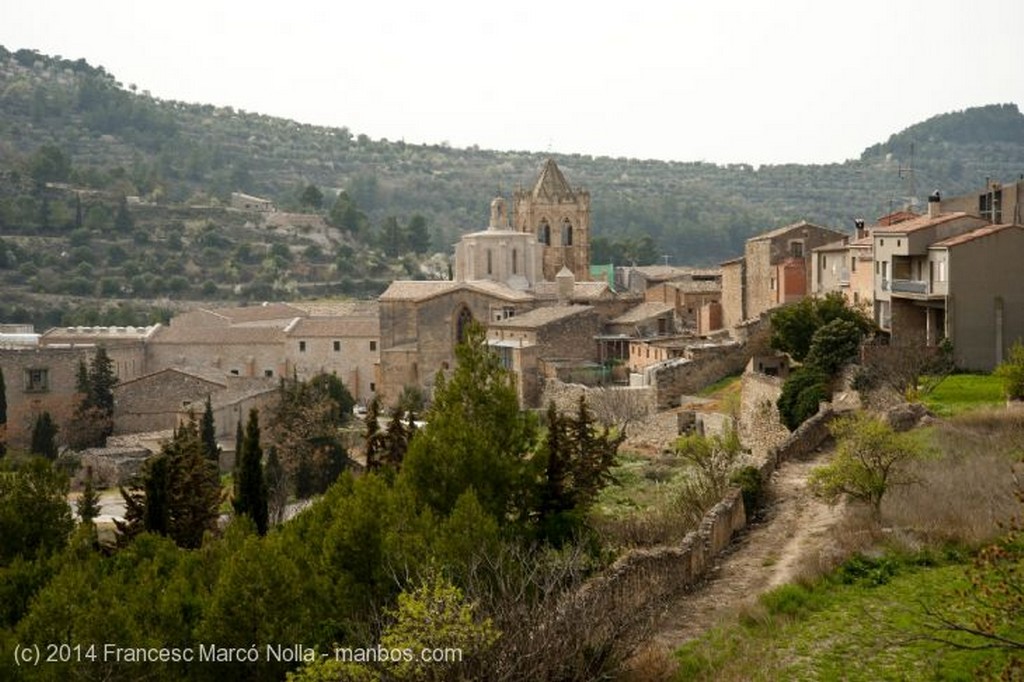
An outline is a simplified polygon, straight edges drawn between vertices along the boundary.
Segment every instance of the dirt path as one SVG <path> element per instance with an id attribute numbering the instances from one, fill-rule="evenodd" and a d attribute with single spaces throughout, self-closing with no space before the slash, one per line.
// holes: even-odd
<path id="1" fill-rule="evenodd" d="M 810 495 L 806 482 L 808 471 L 827 460 L 830 453 L 816 453 L 811 459 L 785 462 L 774 474 L 769 487 L 770 503 L 764 520 L 752 525 L 718 560 L 705 581 L 693 591 L 667 604 L 659 622 L 655 624 L 652 640 L 652 647 L 669 651 L 700 634 L 755 600 L 759 594 L 790 581 L 799 574 L 807 562 L 817 562 L 819 555 L 830 552 L 829 531 L 841 517 L 841 507 L 830 507 Z"/>

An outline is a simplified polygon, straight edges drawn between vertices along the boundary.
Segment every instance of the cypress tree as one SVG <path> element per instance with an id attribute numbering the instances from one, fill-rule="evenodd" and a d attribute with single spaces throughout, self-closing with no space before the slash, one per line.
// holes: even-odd
<path id="1" fill-rule="evenodd" d="M 6 454 L 6 434 L 7 412 L 7 406 L 5 385 L 5 381 L 2 369 L 0 367 L 0 458 Z"/>
<path id="2" fill-rule="evenodd" d="M 220 447 L 218 446 L 216 436 L 216 429 L 211 400 L 210 396 L 208 395 L 205 402 L 204 412 L 201 419 L 200 426 L 200 434 L 203 445 L 206 458 L 216 465 L 219 464 Z"/>
<path id="3" fill-rule="evenodd" d="M 233 504 L 236 514 L 249 516 L 253 521 L 260 535 L 265 535 L 268 528 L 268 496 L 262 461 L 263 454 L 260 444 L 260 433 L 257 409 L 252 408 L 246 426 L 237 468 L 236 495 Z"/>
<path id="4" fill-rule="evenodd" d="M 52 461 L 57 458 L 58 450 L 55 438 L 58 429 L 48 411 L 44 411 L 36 419 L 32 432 L 31 439 L 30 452 L 47 458 Z"/>
<path id="5" fill-rule="evenodd" d="M 76 508 L 82 524 L 92 523 L 95 518 L 99 515 L 101 509 L 99 493 L 95 489 L 93 483 L 93 472 L 92 467 L 86 467 L 86 475 L 81 496 L 77 502 Z"/>

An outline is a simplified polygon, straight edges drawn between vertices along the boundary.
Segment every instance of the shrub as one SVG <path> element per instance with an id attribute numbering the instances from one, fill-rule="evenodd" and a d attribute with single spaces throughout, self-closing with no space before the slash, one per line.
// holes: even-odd
<path id="1" fill-rule="evenodd" d="M 802 367 L 791 374 L 784 383 L 781 394 L 777 402 L 780 417 L 785 425 L 792 431 L 818 411 L 820 402 L 829 399 L 828 376 L 820 370 L 814 367 Z"/>
<path id="2" fill-rule="evenodd" d="M 994 374 L 1004 380 L 1006 397 L 1010 400 L 1024 400 L 1024 344 L 1017 340 L 1011 349 L 1010 356 L 995 369 Z"/>

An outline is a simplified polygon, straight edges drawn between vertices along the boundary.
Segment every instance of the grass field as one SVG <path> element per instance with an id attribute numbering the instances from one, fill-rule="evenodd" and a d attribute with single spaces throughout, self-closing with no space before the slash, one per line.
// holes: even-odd
<path id="1" fill-rule="evenodd" d="M 981 665 L 992 665 L 998 671 L 1008 658 L 1002 651 L 965 651 L 924 639 L 931 621 L 924 611 L 926 605 L 948 604 L 957 599 L 957 590 L 968 587 L 967 566 L 961 558 L 945 565 L 932 565 L 934 558 L 897 559 L 885 557 L 878 559 L 855 558 L 832 575 L 812 585 L 789 584 L 763 595 L 758 604 L 742 614 L 738 623 L 710 631 L 703 637 L 687 644 L 678 651 L 676 680 L 974 680 Z M 962 637 L 945 635 L 962 644 L 970 643 Z"/>
<path id="2" fill-rule="evenodd" d="M 1002 380 L 991 375 L 973 374 L 954 374 L 947 377 L 932 391 L 921 400 L 929 410 L 940 416 L 950 416 L 974 409 L 1002 405 L 1004 401 L 1004 392 Z"/>

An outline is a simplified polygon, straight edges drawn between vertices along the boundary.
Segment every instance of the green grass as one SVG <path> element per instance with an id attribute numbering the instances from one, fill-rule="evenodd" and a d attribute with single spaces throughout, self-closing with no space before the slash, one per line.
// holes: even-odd
<path id="1" fill-rule="evenodd" d="M 661 462 L 654 462 L 651 458 L 628 452 L 619 454 L 617 465 L 611 470 L 616 482 L 606 487 L 599 492 L 594 509 L 600 514 L 612 518 L 620 518 L 631 513 L 663 507 L 667 504 L 675 488 L 671 483 L 684 468 L 682 461 L 662 457 Z"/>
<path id="2" fill-rule="evenodd" d="M 1004 386 L 1002 380 L 992 375 L 970 374 L 954 374 L 947 377 L 921 401 L 929 410 L 940 416 L 951 416 L 973 409 L 1004 405 Z"/>
<path id="3" fill-rule="evenodd" d="M 919 638 L 926 632 L 924 605 L 946 604 L 957 598 L 956 591 L 968 587 L 965 563 L 938 565 L 932 557 L 924 556 L 908 560 L 888 556 L 877 559 L 855 558 L 828 577 L 811 585 L 789 584 L 763 595 L 758 606 L 748 610 L 736 624 L 719 627 L 677 650 L 677 680 L 974 680 L 979 667 L 989 662 L 998 670 L 1007 658 L 1003 652 L 961 650 Z"/>
<path id="4" fill-rule="evenodd" d="M 703 397 L 713 397 L 718 393 L 738 382 L 741 378 L 742 374 L 734 374 L 726 377 L 705 387 L 697 393 L 698 396 Z"/>

